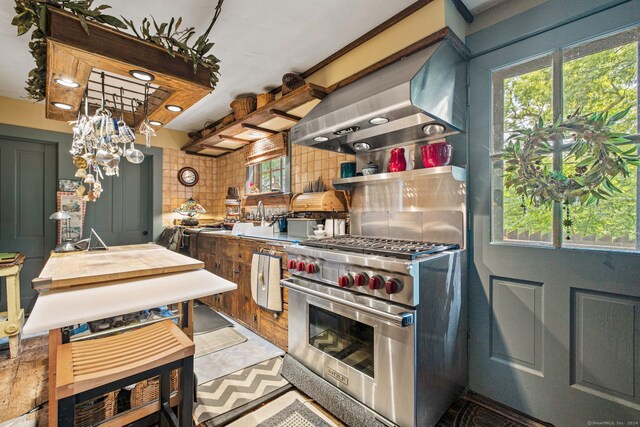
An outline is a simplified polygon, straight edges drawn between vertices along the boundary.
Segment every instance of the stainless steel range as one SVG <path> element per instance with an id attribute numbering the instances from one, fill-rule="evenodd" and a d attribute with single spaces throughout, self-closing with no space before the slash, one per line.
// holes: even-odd
<path id="1" fill-rule="evenodd" d="M 281 282 L 289 291 L 289 353 L 308 368 L 339 389 L 376 412 L 385 423 L 414 427 L 434 425 L 450 405 L 464 390 L 466 383 L 466 298 L 464 285 L 466 278 L 464 171 L 454 167 L 435 170 L 419 170 L 398 174 L 382 174 L 344 183 L 352 192 L 352 232 L 368 231 L 369 236 L 356 235 L 309 241 L 287 247 L 291 277 Z M 403 236 L 414 235 L 414 239 L 398 239 L 391 236 L 390 230 Z M 425 189 L 430 189 L 431 195 L 425 198 Z M 438 242 L 429 242 L 433 236 L 438 236 Z"/>
<path id="2" fill-rule="evenodd" d="M 385 423 L 411 427 L 434 425 L 466 386 L 467 341 L 466 314 L 466 170 L 454 166 L 420 169 L 420 145 L 431 139 L 441 139 L 464 131 L 467 117 L 467 62 L 453 41 L 446 39 L 329 94 L 290 130 L 292 143 L 328 150 L 356 154 L 357 170 L 372 162 L 384 170 L 389 160 L 389 147 L 404 146 L 408 171 L 387 173 L 333 180 L 333 186 L 351 191 L 350 222 L 351 236 L 288 246 L 290 278 L 281 282 L 289 291 L 289 354 L 338 389 L 374 411 Z M 454 161 L 463 164 L 467 141 L 463 136 L 454 148 Z"/>

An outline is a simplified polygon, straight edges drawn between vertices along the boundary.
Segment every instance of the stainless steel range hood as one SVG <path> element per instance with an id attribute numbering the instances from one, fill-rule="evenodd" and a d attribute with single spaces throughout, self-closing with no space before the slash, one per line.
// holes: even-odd
<path id="1" fill-rule="evenodd" d="M 464 131 L 466 120 L 467 88 L 467 62 L 450 40 L 446 39 L 333 92 L 326 97 L 290 131 L 291 143 L 340 152 L 357 153 L 358 148 L 373 151 L 401 144 L 407 144 L 430 139 L 437 139 Z"/>

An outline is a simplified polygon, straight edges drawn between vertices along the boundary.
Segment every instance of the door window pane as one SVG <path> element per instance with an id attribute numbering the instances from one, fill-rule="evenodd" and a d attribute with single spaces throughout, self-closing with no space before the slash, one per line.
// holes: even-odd
<path id="1" fill-rule="evenodd" d="M 500 87 L 495 94 L 502 94 L 502 114 L 494 118 L 494 132 L 497 139 L 494 146 L 499 153 L 513 131 L 534 126 L 541 118 L 546 123 L 552 123 L 552 75 L 550 65 L 535 69 L 539 63 L 535 63 L 530 67 L 522 68 L 518 67 L 509 74 L 518 73 L 495 81 Z M 494 196 L 493 204 L 494 212 L 494 240 L 503 241 L 529 241 L 547 243 L 552 242 L 552 209 L 547 206 L 541 206 L 534 200 L 530 200 L 522 194 L 517 194 L 515 188 L 507 188 L 504 183 L 510 172 L 504 171 L 502 161 L 495 161 L 494 166 L 494 176 L 493 180 Z M 541 163 L 540 167 L 552 168 L 552 160 L 550 156 Z"/>
<path id="2" fill-rule="evenodd" d="M 607 49 L 591 52 L 600 47 L 598 43 L 593 43 L 579 50 L 577 55 L 568 52 L 563 63 L 563 100 L 565 117 L 580 108 L 583 113 L 608 112 L 610 116 L 629 107 L 631 111 L 612 128 L 614 131 L 635 134 L 638 128 L 637 116 L 638 98 L 638 42 L 632 42 Z M 625 178 L 620 175 L 613 180 L 613 184 L 622 192 L 613 192 L 611 197 L 606 200 L 601 200 L 595 205 L 570 207 L 570 217 L 573 222 L 569 240 L 565 240 L 565 245 L 581 245 L 600 247 L 636 248 L 637 212 L 637 168 L 631 165 L 629 176 Z M 565 155 L 563 169 L 569 175 L 575 172 L 575 161 Z"/>

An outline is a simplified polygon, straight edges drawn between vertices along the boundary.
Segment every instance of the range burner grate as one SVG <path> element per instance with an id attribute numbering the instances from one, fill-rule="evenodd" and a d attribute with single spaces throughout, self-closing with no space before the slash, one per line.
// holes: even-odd
<path id="1" fill-rule="evenodd" d="M 386 238 L 382 238 L 359 236 L 344 236 L 318 240 L 310 240 L 302 242 L 301 245 L 326 249 L 337 250 L 393 257 L 412 260 L 421 256 L 432 254 L 448 250 L 458 249 L 460 245 L 454 244 L 414 241 Z"/>

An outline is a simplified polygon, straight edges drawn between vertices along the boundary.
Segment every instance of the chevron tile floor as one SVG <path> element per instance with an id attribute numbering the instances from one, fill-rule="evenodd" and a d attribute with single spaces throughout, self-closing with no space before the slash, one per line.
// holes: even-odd
<path id="1" fill-rule="evenodd" d="M 238 371 L 226 376 L 198 386 L 197 396 L 198 401 L 194 409 L 194 420 L 199 424 L 215 417 L 221 415 L 247 403 L 253 401 L 282 387 L 286 387 L 289 383 L 280 375 L 282 366 L 282 357 L 276 357 L 266 361 Z"/>

